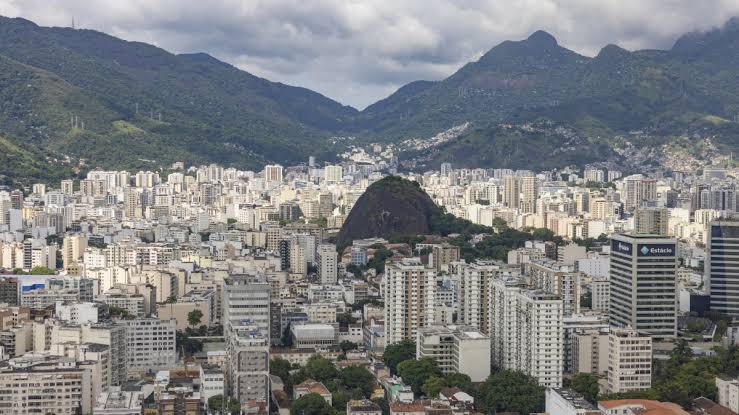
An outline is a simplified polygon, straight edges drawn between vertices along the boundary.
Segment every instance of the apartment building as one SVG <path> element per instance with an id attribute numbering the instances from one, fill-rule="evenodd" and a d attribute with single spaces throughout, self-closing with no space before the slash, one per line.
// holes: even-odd
<path id="1" fill-rule="evenodd" d="M 632 391 L 645 390 L 651 388 L 652 366 L 652 337 L 630 328 L 613 328 L 609 334 L 607 387 L 608 393 L 619 393 Z"/>
<path id="2" fill-rule="evenodd" d="M 385 300 L 385 333 L 387 344 L 395 343 L 405 339 L 415 339 L 419 328 L 433 324 L 434 318 L 435 291 L 436 285 L 436 273 L 434 269 L 425 267 L 418 258 L 404 258 L 396 261 L 391 261 L 386 264 L 383 296 Z"/>

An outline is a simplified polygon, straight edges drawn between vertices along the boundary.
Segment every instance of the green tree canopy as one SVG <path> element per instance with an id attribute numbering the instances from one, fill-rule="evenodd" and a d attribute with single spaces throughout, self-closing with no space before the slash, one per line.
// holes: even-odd
<path id="1" fill-rule="evenodd" d="M 383 360 L 385 364 L 393 374 L 397 374 L 397 365 L 402 362 L 411 359 L 415 359 L 416 351 L 416 346 L 415 342 L 409 339 L 404 339 L 403 341 L 389 345 L 385 349 L 383 356 Z"/>
<path id="2" fill-rule="evenodd" d="M 540 412 L 544 409 L 544 388 L 538 385 L 535 379 L 520 372 L 509 370 L 503 370 L 492 374 L 479 386 L 476 401 L 479 410 L 484 413 L 507 412 L 516 412 L 524 414 Z"/>
<path id="3" fill-rule="evenodd" d="M 357 389 L 361 390 L 363 397 L 367 398 L 371 396 L 375 382 L 374 375 L 362 366 L 350 365 L 341 370 L 340 377 L 342 384 L 348 389 L 352 390 Z"/>
<path id="4" fill-rule="evenodd" d="M 189 325 L 193 327 L 199 325 L 201 322 L 202 318 L 204 315 L 202 311 L 198 309 L 197 309 L 190 311 L 187 316 L 187 320 Z"/>
<path id="5" fill-rule="evenodd" d="M 422 387 L 427 380 L 432 377 L 442 377 L 442 373 L 438 366 L 437 362 L 434 359 L 427 357 L 416 360 L 406 360 L 398 364 L 397 369 L 398 373 L 406 384 L 412 387 L 413 391 L 418 394 L 422 393 Z"/>
<path id="6" fill-rule="evenodd" d="M 595 376 L 589 373 L 579 373 L 574 375 L 571 381 L 571 387 L 584 396 L 586 400 L 592 403 L 596 403 L 599 391 L 598 380 Z"/>
<path id="7" fill-rule="evenodd" d="M 225 397 L 221 394 L 210 397 L 208 400 L 208 407 L 212 412 L 217 413 L 221 413 L 225 406 L 227 412 L 233 415 L 239 414 L 241 410 L 241 406 L 238 400 L 233 398 Z"/>
<path id="8" fill-rule="evenodd" d="M 311 393 L 303 396 L 294 401 L 290 409 L 291 415 L 333 415 L 333 408 L 325 401 L 323 397 L 315 393 Z"/>
<path id="9" fill-rule="evenodd" d="M 325 384 L 330 381 L 334 381 L 338 376 L 338 372 L 334 364 L 329 360 L 319 355 L 313 355 L 308 360 L 305 367 L 303 368 L 307 377 L 316 380 Z"/>
<path id="10" fill-rule="evenodd" d="M 446 387 L 447 383 L 444 378 L 435 376 L 430 376 L 424 383 L 421 388 L 421 390 L 427 397 L 432 399 L 437 398 L 442 388 Z"/>

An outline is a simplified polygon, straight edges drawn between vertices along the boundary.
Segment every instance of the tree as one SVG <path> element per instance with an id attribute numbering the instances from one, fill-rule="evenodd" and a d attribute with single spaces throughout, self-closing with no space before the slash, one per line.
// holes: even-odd
<path id="1" fill-rule="evenodd" d="M 315 393 L 311 393 L 303 396 L 293 402 L 290 411 L 291 415 L 332 415 L 333 409 L 324 399 L 323 397 Z"/>
<path id="2" fill-rule="evenodd" d="M 341 391 L 337 391 L 332 394 L 332 404 L 333 408 L 337 411 L 346 411 L 346 405 L 351 398 L 347 393 Z"/>
<path id="3" fill-rule="evenodd" d="M 389 402 L 384 398 L 376 398 L 371 401 L 375 403 L 381 408 L 382 412 L 382 415 L 390 415 L 390 413 Z"/>
<path id="4" fill-rule="evenodd" d="M 360 390 L 365 398 L 371 396 L 371 395 L 375 381 L 374 375 L 362 366 L 350 365 L 341 370 L 340 375 L 341 382 L 346 388 L 351 390 L 356 389 Z"/>
<path id="5" fill-rule="evenodd" d="M 329 381 L 333 381 L 339 374 L 333 363 L 327 359 L 319 355 L 313 355 L 308 360 L 304 368 L 307 377 L 316 380 L 325 384 Z"/>
<path id="6" fill-rule="evenodd" d="M 357 319 L 352 316 L 351 313 L 346 312 L 348 313 L 340 313 L 336 315 L 336 320 L 340 325 L 345 326 L 356 323 Z"/>
<path id="7" fill-rule="evenodd" d="M 202 311 L 198 309 L 194 309 L 188 313 L 187 318 L 188 324 L 193 327 L 199 325 L 203 316 L 204 315 Z"/>
<path id="8" fill-rule="evenodd" d="M 120 307 L 114 306 L 109 306 L 108 310 L 111 317 L 114 316 L 119 316 L 122 318 L 126 318 L 130 316 L 129 312 L 125 309 Z"/>
<path id="9" fill-rule="evenodd" d="M 470 394 L 473 392 L 473 388 L 471 379 L 468 375 L 460 373 L 453 373 L 446 376 L 445 379 L 447 386 L 452 387 L 456 387 Z"/>
<path id="10" fill-rule="evenodd" d="M 442 373 L 438 366 L 437 362 L 434 359 L 427 357 L 416 360 L 407 360 L 400 363 L 397 367 L 398 373 L 406 384 L 412 387 L 413 391 L 419 395 L 422 391 L 422 387 L 427 380 L 432 377 L 442 377 Z"/>
<path id="11" fill-rule="evenodd" d="M 238 400 L 233 398 L 227 398 L 220 394 L 210 397 L 208 400 L 208 407 L 212 412 L 216 413 L 220 413 L 223 409 L 225 404 L 226 409 L 230 414 L 235 415 L 239 414 L 241 410 L 241 406 Z"/>
<path id="12" fill-rule="evenodd" d="M 345 341 L 340 342 L 339 346 L 340 348 L 344 353 L 350 350 L 354 350 L 358 348 L 358 345 L 355 343 L 347 340 L 343 340 Z"/>
<path id="13" fill-rule="evenodd" d="M 397 367 L 399 363 L 411 359 L 415 359 L 416 350 L 416 346 L 415 342 L 409 339 L 405 339 L 400 342 L 389 345 L 386 348 L 383 355 L 383 360 L 385 364 L 393 374 L 397 374 Z"/>
<path id="14" fill-rule="evenodd" d="M 592 403 L 596 404 L 599 390 L 598 381 L 596 377 L 589 373 L 579 373 L 574 375 L 571 381 L 571 388 L 585 396 L 585 399 Z"/>
<path id="15" fill-rule="evenodd" d="M 492 227 L 498 229 L 507 228 L 508 224 L 506 220 L 502 218 L 498 217 L 492 219 Z"/>
<path id="16" fill-rule="evenodd" d="M 272 358 L 269 363 L 269 372 L 271 375 L 278 376 L 283 382 L 285 386 L 286 390 L 292 390 L 292 381 L 290 373 L 292 366 L 290 362 L 284 359 L 280 358 Z"/>
<path id="17" fill-rule="evenodd" d="M 479 405 L 478 410 L 485 413 L 504 412 L 516 412 L 525 414 L 538 412 L 542 412 L 544 405 L 544 388 L 538 385 L 535 379 L 520 372 L 509 370 L 503 370 L 492 374 L 479 386 L 476 401 Z"/>
<path id="18" fill-rule="evenodd" d="M 288 323 L 285 328 L 282 334 L 281 340 L 281 344 L 286 347 L 291 347 L 293 342 L 292 341 L 291 327 L 290 323 Z"/>
<path id="19" fill-rule="evenodd" d="M 438 397 L 441 389 L 447 386 L 446 380 L 441 377 L 433 376 L 428 378 L 421 388 L 422 391 L 427 397 L 432 399 Z"/>

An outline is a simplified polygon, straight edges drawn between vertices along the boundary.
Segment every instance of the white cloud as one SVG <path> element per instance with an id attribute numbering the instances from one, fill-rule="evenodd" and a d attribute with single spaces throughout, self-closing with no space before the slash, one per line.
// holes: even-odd
<path id="1" fill-rule="evenodd" d="M 730 17 L 739 14 L 739 3 L 735 0 L 507 0 L 147 0 L 84 1 L 80 0 L 0 0 L 0 15 L 24 17 L 43 25 L 70 26 L 73 16 L 79 27 L 99 30 L 130 40 L 149 42 L 174 52 L 206 52 L 258 75 L 277 81 L 308 87 L 347 104 L 363 107 L 383 97 L 404 83 L 420 79 L 441 79 L 503 40 L 523 38 L 537 29 L 548 30 L 564 46 L 587 55 L 594 55 L 605 44 L 614 43 L 628 49 L 667 48 L 683 33 L 718 26 Z"/>

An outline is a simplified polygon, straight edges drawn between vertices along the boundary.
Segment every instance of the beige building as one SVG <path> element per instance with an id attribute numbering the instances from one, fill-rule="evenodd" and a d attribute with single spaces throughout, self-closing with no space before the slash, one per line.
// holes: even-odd
<path id="1" fill-rule="evenodd" d="M 634 215 L 634 231 L 638 234 L 647 234 L 663 236 L 668 236 L 669 230 L 668 225 L 670 217 L 670 213 L 668 209 L 664 208 L 636 208 Z"/>
<path id="2" fill-rule="evenodd" d="M 395 343 L 405 339 L 416 339 L 418 328 L 428 326 L 434 322 L 434 313 L 436 278 L 436 270 L 428 268 L 417 258 L 404 258 L 386 263 L 383 296 L 385 300 L 385 335 L 387 344 Z"/>
<path id="3" fill-rule="evenodd" d="M 450 325 L 446 326 L 431 326 L 418 329 L 416 359 L 427 357 L 435 359 L 444 374 L 460 373 L 468 375 L 473 382 L 484 382 L 490 374 L 490 337 L 482 333 L 474 327 L 466 326 Z"/>
<path id="4" fill-rule="evenodd" d="M 630 328 L 613 328 L 609 334 L 607 388 L 609 393 L 619 393 L 632 391 L 645 390 L 651 388 L 652 362 L 652 337 L 642 334 Z"/>

